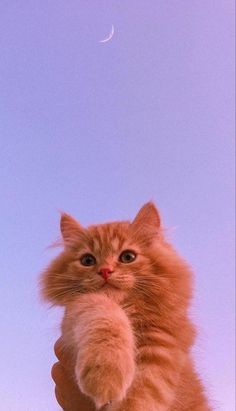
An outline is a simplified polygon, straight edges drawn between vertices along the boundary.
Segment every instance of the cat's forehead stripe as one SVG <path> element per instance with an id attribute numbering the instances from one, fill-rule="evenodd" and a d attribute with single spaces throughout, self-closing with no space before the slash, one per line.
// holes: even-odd
<path id="1" fill-rule="evenodd" d="M 111 224 L 107 224 L 106 226 L 101 226 L 93 227 L 91 231 L 91 240 L 89 245 L 94 252 L 101 252 L 105 251 L 109 253 L 113 251 L 117 251 L 121 249 L 126 239 L 126 236 L 118 225 L 115 226 Z"/>
<path id="2" fill-rule="evenodd" d="M 120 237 L 117 236 L 112 239 L 112 244 L 113 248 L 117 250 L 121 248 L 123 242 Z"/>
<path id="3" fill-rule="evenodd" d="M 102 249 L 102 240 L 101 233 L 99 229 L 100 228 L 96 228 L 93 237 L 92 235 L 93 242 L 93 246 L 95 250 L 95 251 L 101 249 Z"/>

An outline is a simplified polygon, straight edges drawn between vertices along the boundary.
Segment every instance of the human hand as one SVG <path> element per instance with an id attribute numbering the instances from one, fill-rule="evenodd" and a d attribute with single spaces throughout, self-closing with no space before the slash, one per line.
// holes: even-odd
<path id="1" fill-rule="evenodd" d="M 86 396 L 79 390 L 78 386 L 74 380 L 71 375 L 73 365 L 71 361 L 71 357 L 69 353 L 65 351 L 61 337 L 55 342 L 54 348 L 55 354 L 59 361 L 53 365 L 51 372 L 52 377 L 56 385 L 55 390 L 55 394 L 57 401 L 64 411 L 95 411 L 95 407 L 90 399 Z"/>

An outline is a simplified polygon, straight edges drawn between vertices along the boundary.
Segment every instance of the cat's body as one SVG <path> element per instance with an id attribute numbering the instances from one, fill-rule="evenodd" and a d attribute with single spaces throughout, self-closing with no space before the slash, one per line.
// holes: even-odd
<path id="1" fill-rule="evenodd" d="M 160 225 L 159 215 L 153 204 L 148 203 L 141 210 L 133 222 L 110 223 L 91 227 L 84 229 L 68 215 L 62 215 L 61 228 L 65 246 L 64 252 L 53 261 L 42 277 L 43 294 L 47 300 L 66 307 L 65 315 L 62 326 L 63 341 L 73 351 L 75 367 L 75 377 L 81 390 L 92 398 L 98 408 L 112 401 L 105 409 L 113 411 L 210 411 L 201 383 L 194 369 L 190 351 L 195 337 L 195 330 L 188 317 L 188 310 L 192 292 L 192 274 L 185 262 L 180 258 L 170 244 L 165 241 Z"/>

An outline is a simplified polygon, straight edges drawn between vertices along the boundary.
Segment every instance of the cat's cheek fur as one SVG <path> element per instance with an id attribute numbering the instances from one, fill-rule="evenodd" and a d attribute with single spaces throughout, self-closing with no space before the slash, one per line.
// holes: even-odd
<path id="1" fill-rule="evenodd" d="M 122 308 L 106 296 L 91 293 L 84 296 L 79 296 L 77 300 L 67 308 L 62 326 L 63 337 L 65 344 L 70 344 L 75 356 L 75 376 L 81 391 L 93 399 L 97 409 L 112 401 L 118 402 L 124 399 L 128 389 L 131 385 L 133 381 L 135 372 L 135 343 L 132 329 L 128 318 Z"/>

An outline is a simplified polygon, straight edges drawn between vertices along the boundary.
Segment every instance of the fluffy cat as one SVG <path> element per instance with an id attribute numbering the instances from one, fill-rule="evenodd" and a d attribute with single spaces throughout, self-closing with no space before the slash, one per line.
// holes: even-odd
<path id="1" fill-rule="evenodd" d="M 41 279 L 42 295 L 49 302 L 66 307 L 62 327 L 63 343 L 70 348 L 74 358 L 74 375 L 82 392 L 92 397 L 97 409 L 107 404 L 106 409 L 112 411 L 211 411 L 199 377 L 195 371 L 190 351 L 195 339 L 195 329 L 187 315 L 192 292 L 192 273 L 188 266 L 165 239 L 158 212 L 153 203 L 147 203 L 140 210 L 133 222 L 115 222 L 83 228 L 79 223 L 67 214 L 61 215 L 61 230 L 64 246 L 63 252 L 55 258 L 43 274 Z"/>

